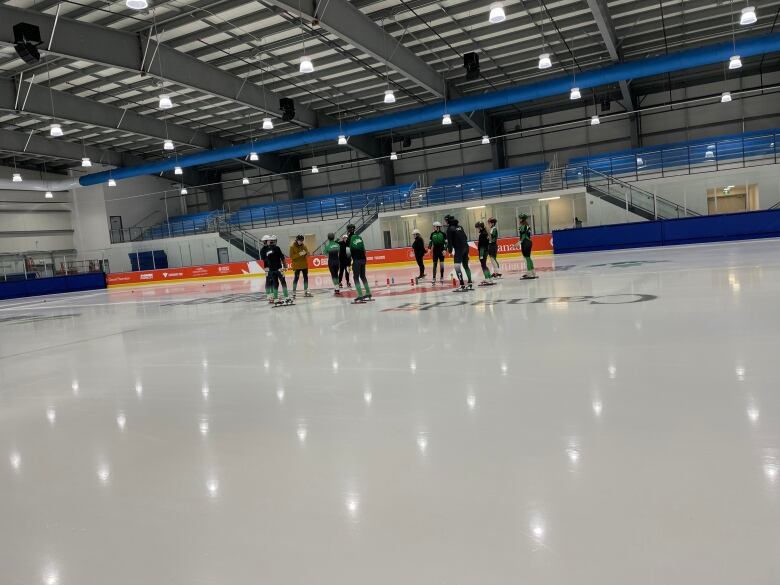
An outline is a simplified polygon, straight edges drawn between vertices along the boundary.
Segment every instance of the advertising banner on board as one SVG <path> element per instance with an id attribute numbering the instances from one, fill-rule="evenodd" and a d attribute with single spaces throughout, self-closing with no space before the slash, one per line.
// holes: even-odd
<path id="1" fill-rule="evenodd" d="M 262 266 L 256 261 L 250 261 L 153 270 L 107 274 L 106 281 L 108 286 L 123 286 L 202 279 L 221 278 L 236 278 L 264 274 Z M 411 247 L 366 251 L 368 265 L 401 265 L 415 261 Z M 519 254 L 518 237 L 499 238 L 499 256 L 515 256 Z M 548 253 L 552 251 L 552 235 L 546 234 L 533 237 L 533 253 Z M 308 257 L 309 268 L 327 270 L 327 256 L 318 255 Z M 475 257 L 477 253 L 475 242 L 469 242 Z M 429 259 L 431 255 L 429 251 L 424 258 Z M 287 263 L 289 268 L 290 262 L 288 258 Z"/>

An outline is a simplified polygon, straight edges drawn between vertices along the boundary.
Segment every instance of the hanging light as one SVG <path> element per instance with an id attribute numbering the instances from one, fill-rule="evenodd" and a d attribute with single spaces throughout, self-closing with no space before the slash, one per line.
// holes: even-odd
<path id="1" fill-rule="evenodd" d="M 642 167 L 644 166 L 644 162 L 642 157 L 640 156 L 639 155 L 636 159 L 636 163 L 637 167 Z"/>
<path id="2" fill-rule="evenodd" d="M 590 122 L 591 126 L 598 125 L 600 124 L 600 119 L 598 115 L 596 114 L 592 116 Z"/>
<path id="3" fill-rule="evenodd" d="M 174 173 L 176 175 L 182 175 L 183 173 L 183 168 L 177 165 L 178 166 L 175 166 Z"/>
<path id="4" fill-rule="evenodd" d="M 756 12 L 754 6 L 747 6 L 741 10 L 740 21 L 740 25 L 748 25 L 753 24 L 757 21 L 757 17 Z"/>
<path id="5" fill-rule="evenodd" d="M 126 4 L 127 8 L 134 10 L 143 10 L 148 8 L 148 4 L 147 0 L 126 0 Z"/>
<path id="6" fill-rule="evenodd" d="M 116 182 L 113 178 L 109 178 L 108 182 L 108 186 L 110 187 L 114 187 L 116 186 Z"/>
<path id="7" fill-rule="evenodd" d="M 551 61 L 549 53 L 543 53 L 539 55 L 538 69 L 542 70 L 547 69 L 551 67 Z"/>
<path id="8" fill-rule="evenodd" d="M 45 194 L 45 198 L 48 199 L 52 199 L 53 197 L 53 193 L 50 191 L 46 191 Z"/>
<path id="9" fill-rule="evenodd" d="M 482 138 L 481 143 L 484 145 L 490 144 L 490 139 L 488 135 L 483 135 Z"/>
<path id="10" fill-rule="evenodd" d="M 249 160 L 252 161 L 258 161 L 259 159 L 259 157 L 257 153 L 253 151 L 251 153 L 250 151 Z"/>
<path id="11" fill-rule="evenodd" d="M 314 68 L 312 60 L 304 54 L 301 58 L 299 68 L 299 72 L 306 74 L 314 72 Z"/>
<path id="12" fill-rule="evenodd" d="M 248 185 L 250 183 L 249 178 L 245 177 L 243 177 L 242 180 L 242 184 L 244 185 Z"/>
<path id="13" fill-rule="evenodd" d="M 729 62 L 728 68 L 731 70 L 738 69 L 742 67 L 742 64 L 741 59 L 739 55 L 734 55 L 730 57 Z"/>
<path id="14" fill-rule="evenodd" d="M 272 130 L 274 127 L 272 119 L 269 117 L 264 117 L 262 123 L 262 128 L 265 130 Z"/>
<path id="15" fill-rule="evenodd" d="M 167 151 L 171 151 L 175 149 L 174 144 L 171 139 L 166 139 L 163 145 L 163 149 Z"/>
<path id="16" fill-rule="evenodd" d="M 339 145 L 346 145 L 347 143 L 347 139 L 345 135 L 341 134 L 338 137 L 337 141 Z"/>
<path id="17" fill-rule="evenodd" d="M 56 123 L 52 123 L 50 127 L 50 136 L 53 137 L 59 137 L 63 136 L 63 131 L 60 124 Z"/>
<path id="18" fill-rule="evenodd" d="M 452 122 L 450 114 L 445 113 L 442 118 L 442 124 L 445 125 L 450 125 L 453 123 Z"/>
<path id="19" fill-rule="evenodd" d="M 164 110 L 170 109 L 174 106 L 170 98 L 167 94 L 160 94 L 158 105 L 159 109 Z"/>
<path id="20" fill-rule="evenodd" d="M 721 103 L 727 103 L 732 101 L 732 97 L 730 91 L 723 91 L 721 95 Z"/>
<path id="21" fill-rule="evenodd" d="M 714 145 L 709 145 L 711 146 L 708 146 L 706 151 L 705 154 L 705 159 L 710 159 L 714 158 L 715 155 L 714 150 Z"/>
<path id="22" fill-rule="evenodd" d="M 393 150 L 390 154 L 390 160 L 393 161 L 398 160 L 398 156 L 396 152 L 394 151 Z"/>
<path id="23" fill-rule="evenodd" d="M 384 95 L 384 103 L 387 104 L 392 104 L 396 102 L 396 101 L 393 90 L 391 89 L 386 89 Z"/>
<path id="24" fill-rule="evenodd" d="M 570 93 L 570 100 L 576 100 L 581 99 L 581 93 L 580 88 L 576 87 L 572 87 Z"/>
<path id="25" fill-rule="evenodd" d="M 88 168 L 92 166 L 92 163 L 90 158 L 86 156 L 82 158 L 81 165 L 84 168 Z"/>
<path id="26" fill-rule="evenodd" d="M 188 193 L 188 191 L 186 187 L 182 187 L 180 190 L 180 195 L 187 195 Z"/>
<path id="27" fill-rule="evenodd" d="M 22 176 L 20 173 L 16 172 L 12 174 L 12 182 L 21 182 L 23 181 Z"/>
<path id="28" fill-rule="evenodd" d="M 496 2 L 490 5 L 489 21 L 490 23 L 497 24 L 502 22 L 506 20 L 506 15 L 503 6 L 501 2 Z"/>
<path id="29" fill-rule="evenodd" d="M 311 173 L 314 174 L 319 173 L 319 170 L 316 164 L 313 164 L 311 168 Z"/>

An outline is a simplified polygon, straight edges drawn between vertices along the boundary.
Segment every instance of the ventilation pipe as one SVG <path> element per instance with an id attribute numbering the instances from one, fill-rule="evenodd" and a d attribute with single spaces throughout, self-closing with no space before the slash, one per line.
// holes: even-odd
<path id="1" fill-rule="evenodd" d="M 571 76 L 566 75 L 535 83 L 447 101 L 446 108 L 444 102 L 398 112 L 281 136 L 275 138 L 195 153 L 191 155 L 112 170 L 110 176 L 116 180 L 173 170 L 175 166 L 187 167 L 214 163 L 230 159 L 247 157 L 250 152 L 265 153 L 297 148 L 311 144 L 337 140 L 339 135 L 353 136 L 373 133 L 438 120 L 446 113 L 451 115 L 495 108 L 557 95 L 568 95 L 574 82 Z M 739 54 L 742 58 L 780 51 L 780 33 L 692 49 L 613 65 L 596 70 L 579 73 L 575 82 L 581 90 L 629 80 L 727 62 L 732 55 Z M 109 172 L 100 172 L 82 176 L 79 181 L 83 187 L 109 181 Z"/>

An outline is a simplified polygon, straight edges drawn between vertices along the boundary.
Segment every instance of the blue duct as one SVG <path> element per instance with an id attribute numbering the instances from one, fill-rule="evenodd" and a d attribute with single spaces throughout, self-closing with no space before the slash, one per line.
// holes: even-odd
<path id="1" fill-rule="evenodd" d="M 572 86 L 572 78 L 567 75 L 540 82 L 452 100 L 445 106 L 444 102 L 398 112 L 332 126 L 308 130 L 252 143 L 246 143 L 140 165 L 82 176 L 78 181 L 83 187 L 107 182 L 109 178 L 121 179 L 173 170 L 175 166 L 188 167 L 248 156 L 250 152 L 267 153 L 328 141 L 335 141 L 339 134 L 353 136 L 371 133 L 438 120 L 445 113 L 462 114 L 568 93 Z M 730 42 L 682 51 L 676 53 L 617 64 L 578 74 L 575 84 L 582 89 L 591 88 L 633 79 L 668 73 L 727 61 L 734 53 L 744 58 L 780 50 L 780 33 L 736 41 L 735 46 Z"/>

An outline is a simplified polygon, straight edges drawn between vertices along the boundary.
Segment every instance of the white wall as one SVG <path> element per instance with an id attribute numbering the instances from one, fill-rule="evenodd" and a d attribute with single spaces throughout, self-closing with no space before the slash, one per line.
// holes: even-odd
<path id="1" fill-rule="evenodd" d="M 107 219 L 111 216 L 121 216 L 124 228 L 155 225 L 165 220 L 167 215 L 172 216 L 179 215 L 187 211 L 182 206 L 178 192 L 179 187 L 168 180 L 153 176 L 143 176 L 119 181 L 116 187 L 101 186 L 104 194 Z"/>

